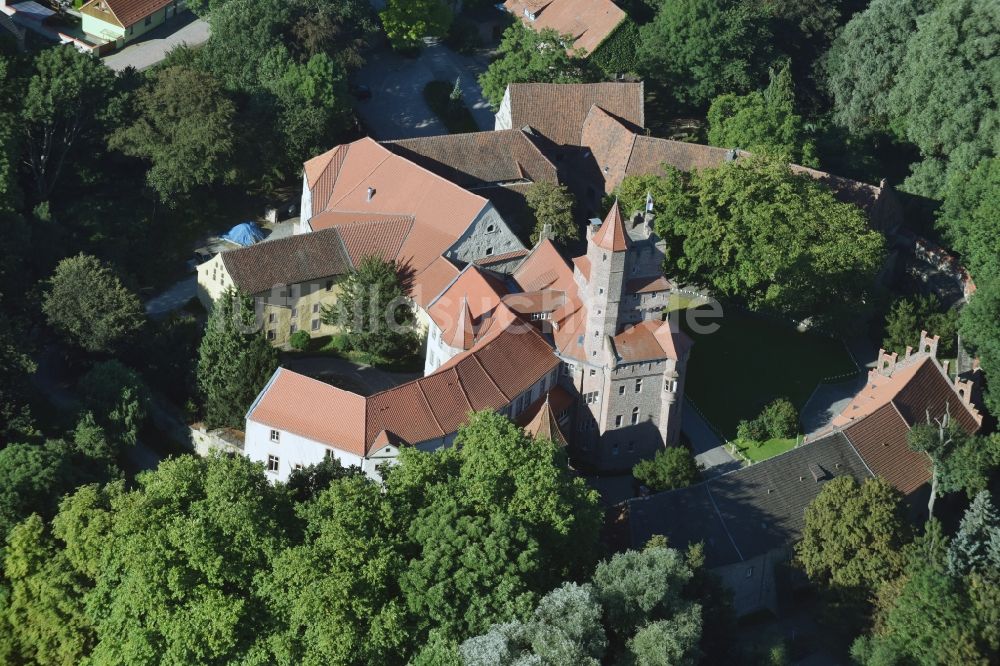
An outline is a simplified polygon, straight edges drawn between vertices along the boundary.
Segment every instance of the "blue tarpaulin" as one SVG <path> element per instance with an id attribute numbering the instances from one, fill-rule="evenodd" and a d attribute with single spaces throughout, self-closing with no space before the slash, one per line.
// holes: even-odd
<path id="1" fill-rule="evenodd" d="M 248 246 L 264 239 L 264 235 L 263 231 L 255 222 L 247 221 L 234 226 L 231 230 L 221 237 L 224 239 L 242 246 Z"/>

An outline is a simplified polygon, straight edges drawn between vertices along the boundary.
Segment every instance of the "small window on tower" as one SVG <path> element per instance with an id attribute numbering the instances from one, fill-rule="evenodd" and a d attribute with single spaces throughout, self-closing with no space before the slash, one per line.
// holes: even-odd
<path id="1" fill-rule="evenodd" d="M 638 424 L 639 418 L 639 408 L 635 407 L 632 411 L 631 422 L 633 425 Z"/>
<path id="2" fill-rule="evenodd" d="M 623 384 L 619 386 L 619 390 L 618 391 L 619 395 L 624 395 L 625 393 L 625 385 Z"/>
<path id="3" fill-rule="evenodd" d="M 621 415 L 616 415 L 615 420 L 615 426 L 617 427 L 621 427 L 623 422 L 623 416 Z"/>
<path id="4" fill-rule="evenodd" d="M 487 247 L 485 251 L 485 255 L 488 256 L 492 255 L 493 253 L 493 248 L 491 247 Z"/>

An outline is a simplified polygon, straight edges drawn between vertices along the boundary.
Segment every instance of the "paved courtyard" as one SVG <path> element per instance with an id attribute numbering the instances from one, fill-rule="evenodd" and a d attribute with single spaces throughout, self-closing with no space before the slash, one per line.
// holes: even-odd
<path id="1" fill-rule="evenodd" d="M 121 71 L 130 66 L 142 71 L 162 61 L 170 50 L 182 44 L 196 46 L 206 42 L 210 35 L 209 23 L 189 12 L 185 12 L 161 25 L 119 51 L 113 53 L 103 59 L 106 66 L 116 71 Z"/>
<path id="2" fill-rule="evenodd" d="M 707 479 L 739 468 L 741 464 L 724 448 L 722 440 L 711 426 L 693 406 L 691 402 L 685 398 L 682 406 L 681 421 L 681 429 L 688 438 L 691 444 L 695 459 L 704 469 L 703 474 Z"/>
<path id="3" fill-rule="evenodd" d="M 442 44 L 434 44 L 424 48 L 416 59 L 403 57 L 388 49 L 380 50 L 370 55 L 366 64 L 357 74 L 357 83 L 368 86 L 373 94 L 370 100 L 356 102 L 356 109 L 373 137 L 384 140 L 444 134 L 448 131 L 424 101 L 423 92 L 425 85 L 434 80 L 454 82 L 458 77 L 463 93 L 463 99 L 481 130 L 493 130 L 493 114 L 478 85 L 477 78 L 488 66 L 489 59 L 487 55 L 465 56 L 455 53 Z"/>

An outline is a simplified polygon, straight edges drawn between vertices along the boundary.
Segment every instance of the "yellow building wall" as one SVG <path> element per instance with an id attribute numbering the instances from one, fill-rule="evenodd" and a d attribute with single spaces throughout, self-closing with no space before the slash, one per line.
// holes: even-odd
<path id="1" fill-rule="evenodd" d="M 294 285 L 290 288 L 291 295 L 284 300 L 286 304 L 265 303 L 263 310 L 263 328 L 265 336 L 273 345 L 281 347 L 287 346 L 291 335 L 298 330 L 304 330 L 312 337 L 332 335 L 338 332 L 338 327 L 325 324 L 321 320 L 323 306 L 331 306 L 335 304 L 341 290 L 339 278 L 330 278 L 319 281 Z M 332 281 L 332 286 L 327 290 L 327 284 Z"/>

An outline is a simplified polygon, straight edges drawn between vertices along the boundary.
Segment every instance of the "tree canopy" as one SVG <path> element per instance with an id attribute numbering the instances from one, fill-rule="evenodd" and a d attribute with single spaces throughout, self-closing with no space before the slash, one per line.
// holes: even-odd
<path id="1" fill-rule="evenodd" d="M 583 60 L 575 53 L 568 53 L 564 44 L 570 44 L 574 40 L 568 35 L 559 35 L 555 30 L 547 29 L 536 31 L 516 21 L 504 32 L 496 58 L 478 80 L 485 97 L 490 103 L 494 110 L 498 109 L 509 84 L 521 82 L 560 83 L 578 83 L 587 81 L 590 75 Z"/>
<path id="2" fill-rule="evenodd" d="M 666 240 L 669 249 L 665 270 L 687 280 L 708 284 L 719 296 L 740 298 L 752 307 L 760 307 L 800 316 L 833 319 L 846 303 L 864 297 L 882 260 L 885 245 L 881 235 L 869 228 L 863 212 L 851 204 L 838 202 L 825 186 L 804 175 L 795 175 L 782 159 L 753 154 L 720 167 L 686 174 L 668 173 L 662 186 L 667 201 L 654 199 L 656 232 Z M 627 177 L 621 187 L 623 191 L 631 186 Z"/>
<path id="3" fill-rule="evenodd" d="M 633 468 L 633 474 L 636 479 L 654 491 L 660 491 L 686 487 L 698 482 L 701 478 L 701 467 L 694 459 L 690 451 L 681 445 L 658 450 L 652 459 L 640 461 Z"/>
<path id="4" fill-rule="evenodd" d="M 565 185 L 558 185 L 545 182 L 536 182 L 529 187 L 526 194 L 527 206 L 532 210 L 535 220 L 535 226 L 531 236 L 532 243 L 537 243 L 546 224 L 550 227 L 550 239 L 558 243 L 565 244 L 579 239 L 579 228 L 575 221 L 573 214 L 574 199 Z"/>
<path id="5" fill-rule="evenodd" d="M 885 333 L 882 343 L 884 349 L 904 356 L 907 347 L 913 347 L 920 338 L 920 332 L 925 329 L 931 335 L 940 335 L 939 353 L 942 357 L 950 358 L 955 354 L 958 314 L 957 310 L 945 310 L 936 295 L 928 295 L 897 299 L 891 306 L 885 317 Z"/>
<path id="6" fill-rule="evenodd" d="M 402 357 L 410 349 L 413 337 L 410 327 L 414 319 L 414 314 L 405 293 L 404 284 L 405 277 L 395 262 L 374 256 L 368 256 L 356 267 L 340 285 L 337 301 L 334 305 L 323 306 L 321 316 L 324 323 L 341 327 L 346 335 L 351 348 L 361 352 L 376 360 L 387 360 Z"/>
<path id="7" fill-rule="evenodd" d="M 711 145 L 786 155 L 790 161 L 809 166 L 818 166 L 815 145 L 806 130 L 803 118 L 796 113 L 792 77 L 789 69 L 786 65 L 777 71 L 772 70 L 770 84 L 765 90 L 752 92 L 746 95 L 725 94 L 714 99 L 708 111 L 708 140 Z"/>
<path id="8" fill-rule="evenodd" d="M 386 7 L 380 14 L 384 30 L 392 45 L 398 49 L 414 48 L 426 37 L 442 37 L 446 35 L 451 24 L 453 17 L 450 7 L 442 0 L 388 0 Z"/>
<path id="9" fill-rule="evenodd" d="M 959 328 L 963 342 L 980 360 L 982 368 L 988 377 L 993 378 L 1000 377 L 1000 276 L 994 276 L 981 281 L 969 302 L 962 310 L 959 317 Z M 1000 388 L 991 384 L 986 388 L 985 401 L 992 414 L 1000 414 Z"/>
<path id="10" fill-rule="evenodd" d="M 229 289 L 214 304 L 200 345 L 197 374 L 198 386 L 203 400 L 205 422 L 211 426 L 243 427 L 246 411 L 278 366 L 277 353 L 259 329 L 252 302 Z"/>
<path id="11" fill-rule="evenodd" d="M 48 283 L 48 289 L 43 296 L 42 309 L 50 325 L 63 334 L 74 344 L 85 350 L 93 352 L 109 352 L 141 328 L 144 320 L 144 313 L 138 297 L 124 286 L 112 269 L 93 256 L 81 254 L 60 261 Z"/>
<path id="12" fill-rule="evenodd" d="M 225 182 L 232 179 L 232 158 L 235 144 L 234 127 L 235 107 L 213 77 L 188 67 L 174 66 L 158 70 L 152 75 L 149 85 L 140 88 L 136 94 L 136 114 L 130 125 L 120 128 L 110 137 L 109 145 L 129 155 L 146 159 L 152 164 L 147 174 L 147 181 L 165 203 L 172 203 L 178 195 L 188 194 L 196 187 Z"/>
<path id="13" fill-rule="evenodd" d="M 867 480 L 860 485 L 850 476 L 840 476 L 825 483 L 819 494 L 807 508 L 802 538 L 796 548 L 796 556 L 811 579 L 831 587 L 860 589 L 874 592 L 885 582 L 895 579 L 903 571 L 904 559 L 901 549 L 910 539 L 909 525 L 899 493 L 880 477 Z"/>
<path id="14" fill-rule="evenodd" d="M 661 83 L 683 108 L 698 109 L 706 107 L 713 98 L 724 92 L 740 93 L 755 89 L 762 81 L 769 65 L 771 37 L 765 16 L 758 14 L 750 3 L 742 3 L 735 0 L 679 0 L 661 3 L 652 21 L 641 27 L 637 54 L 641 68 L 647 76 Z"/>
<path id="15" fill-rule="evenodd" d="M 984 160 L 970 173 L 957 173 L 948 179 L 942 205 L 938 212 L 937 225 L 946 237 L 953 249 L 961 253 L 964 265 L 971 273 L 974 279 L 987 280 L 1000 276 L 1000 217 L 995 212 L 1000 209 L 1000 157 Z"/>

